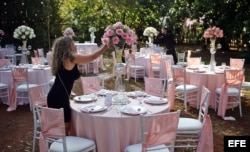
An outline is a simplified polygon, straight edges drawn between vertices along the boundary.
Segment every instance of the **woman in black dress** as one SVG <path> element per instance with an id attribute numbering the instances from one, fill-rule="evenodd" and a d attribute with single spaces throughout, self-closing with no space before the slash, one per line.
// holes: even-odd
<path id="1" fill-rule="evenodd" d="M 47 101 L 48 107 L 55 108 L 64 108 L 64 114 L 66 134 L 70 133 L 69 132 L 69 124 L 71 116 L 71 112 L 69 98 L 73 85 L 74 81 L 80 77 L 80 74 L 77 67 L 77 64 L 82 64 L 87 63 L 95 59 L 101 55 L 107 49 L 106 45 L 100 48 L 99 50 L 92 54 L 84 56 L 84 55 L 77 54 L 77 49 L 75 45 L 73 40 L 69 37 L 61 37 L 57 39 L 56 39 L 53 46 L 52 59 L 52 73 L 56 78 L 54 84 L 48 94 Z"/>

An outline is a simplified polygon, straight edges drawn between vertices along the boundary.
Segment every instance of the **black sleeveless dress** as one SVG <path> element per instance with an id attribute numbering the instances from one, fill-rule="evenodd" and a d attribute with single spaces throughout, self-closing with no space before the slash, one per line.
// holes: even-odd
<path id="1" fill-rule="evenodd" d="M 78 70 L 77 66 L 76 64 L 72 70 L 68 70 L 64 68 L 61 68 L 56 76 L 56 78 L 54 84 L 48 94 L 47 101 L 48 107 L 53 108 L 64 108 L 64 116 L 65 122 L 70 122 L 71 112 L 69 98 L 69 96 L 73 87 L 74 81 L 80 77 L 80 74 Z M 59 79 L 61 78 L 61 80 Z M 62 82 L 60 81 L 62 80 Z M 63 82 L 63 84 L 61 83 Z M 67 89 L 67 93 L 66 91 Z M 59 77 L 60 75 L 60 78 Z"/>

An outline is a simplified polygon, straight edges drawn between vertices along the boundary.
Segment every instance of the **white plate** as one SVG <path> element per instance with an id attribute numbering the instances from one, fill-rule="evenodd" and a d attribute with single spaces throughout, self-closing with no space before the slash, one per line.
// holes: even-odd
<path id="1" fill-rule="evenodd" d="M 145 103 L 154 104 L 164 104 L 168 103 L 168 100 L 166 99 L 162 99 L 159 97 L 151 96 L 147 98 L 146 97 L 144 101 Z"/>
<path id="2" fill-rule="evenodd" d="M 0 68 L 0 71 L 6 71 L 11 69 L 7 67 L 6 67 L 2 68 Z"/>
<path id="3" fill-rule="evenodd" d="M 186 67 L 188 68 L 186 69 L 195 70 L 200 69 L 197 67 Z"/>
<path id="4" fill-rule="evenodd" d="M 82 103 L 86 102 L 90 102 L 96 100 L 94 97 L 86 96 L 75 96 L 73 99 L 77 102 L 82 102 Z"/>
<path id="5" fill-rule="evenodd" d="M 122 112 L 126 114 L 132 115 L 136 115 L 143 114 L 147 112 L 147 109 L 145 107 L 139 106 L 125 106 L 120 108 L 121 112 Z"/>
<path id="6" fill-rule="evenodd" d="M 80 109 L 81 112 L 90 113 L 100 112 L 106 110 L 107 108 L 107 106 L 97 105 L 85 105 L 87 106 L 82 106 Z"/>

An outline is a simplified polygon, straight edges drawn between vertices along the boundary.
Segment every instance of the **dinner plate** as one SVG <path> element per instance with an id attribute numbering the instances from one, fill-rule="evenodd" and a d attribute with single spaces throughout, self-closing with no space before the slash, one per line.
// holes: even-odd
<path id="1" fill-rule="evenodd" d="M 193 70 L 197 70 L 199 68 L 197 67 L 187 67 L 187 69 Z"/>
<path id="2" fill-rule="evenodd" d="M 164 104 L 168 103 L 168 100 L 166 99 L 162 99 L 159 97 L 151 96 L 147 98 L 145 98 L 144 102 L 146 103 L 159 105 L 157 104 Z"/>
<path id="3" fill-rule="evenodd" d="M 83 102 L 81 103 L 90 102 L 96 100 L 94 97 L 86 96 L 75 96 L 73 99 L 77 102 Z"/>
<path id="4" fill-rule="evenodd" d="M 136 115 L 143 114 L 147 112 L 147 109 L 145 107 L 139 106 L 125 106 L 120 108 L 121 112 L 127 114 L 132 115 Z"/>
<path id="5" fill-rule="evenodd" d="M 82 106 L 80 109 L 81 112 L 90 113 L 100 112 L 106 110 L 107 108 L 107 106 L 97 105 L 84 105 L 86 106 Z"/>
<path id="6" fill-rule="evenodd" d="M 0 68 L 0 71 L 6 71 L 11 69 L 8 67 L 3 67 L 5 68 Z"/>

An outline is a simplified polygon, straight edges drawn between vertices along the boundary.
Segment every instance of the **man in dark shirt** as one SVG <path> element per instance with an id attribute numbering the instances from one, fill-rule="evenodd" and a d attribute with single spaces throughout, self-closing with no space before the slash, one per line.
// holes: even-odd
<path id="1" fill-rule="evenodd" d="M 167 50 L 166 53 L 167 54 L 171 54 L 173 57 L 175 64 L 177 63 L 177 57 L 174 44 L 175 44 L 174 39 L 174 38 L 171 32 L 169 31 L 168 30 L 166 26 L 165 26 L 161 28 L 161 32 L 157 37 L 155 43 L 157 44 L 161 44 L 165 45 Z"/>

